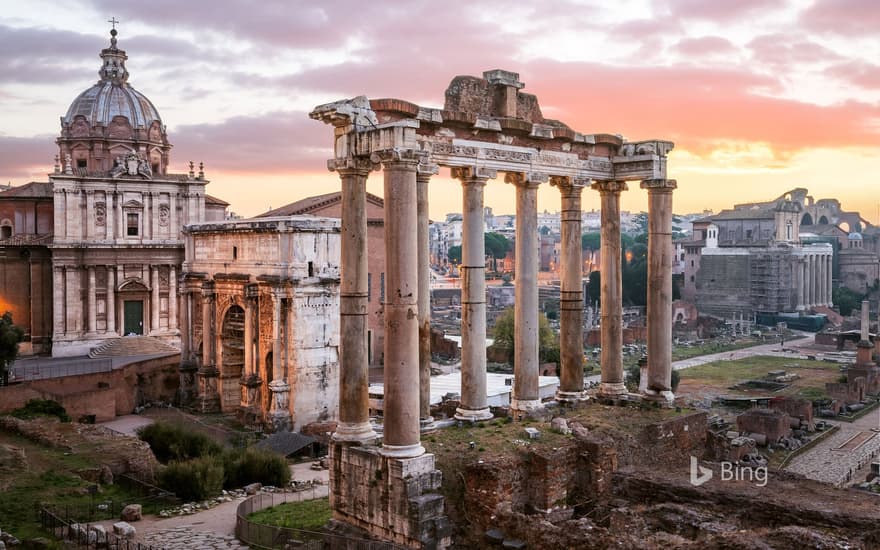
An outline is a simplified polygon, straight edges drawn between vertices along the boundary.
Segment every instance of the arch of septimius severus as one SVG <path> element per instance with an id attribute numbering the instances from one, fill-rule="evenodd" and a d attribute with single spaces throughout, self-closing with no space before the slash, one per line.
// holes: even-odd
<path id="1" fill-rule="evenodd" d="M 601 196 L 601 396 L 614 397 L 626 393 L 622 364 L 622 295 L 619 199 L 630 181 L 638 181 L 649 197 L 648 352 L 647 398 L 671 401 L 672 194 L 677 182 L 666 178 L 666 155 L 674 146 L 668 141 L 627 142 L 618 135 L 577 133 L 558 121 L 543 118 L 536 96 L 520 92 L 523 85 L 516 73 L 493 69 L 478 77 L 455 77 L 447 90 L 444 109 L 425 108 L 402 100 L 359 97 L 315 107 L 310 117 L 334 126 L 334 156 L 327 165 L 340 176 L 343 196 L 341 259 L 339 424 L 331 448 L 331 501 L 335 518 L 404 544 L 442 546 L 447 535 L 437 494 L 412 498 L 439 485 L 433 457 L 420 445 L 420 422 L 428 421 L 428 383 L 429 351 L 424 344 L 428 322 L 427 185 L 440 166 L 448 167 L 463 187 L 462 283 L 462 391 L 458 419 L 477 420 L 489 418 L 486 388 L 483 190 L 499 173 L 516 189 L 515 288 L 515 358 L 511 416 L 518 418 L 541 406 L 538 391 L 537 189 L 547 183 L 560 191 L 562 218 L 561 378 L 557 398 L 564 401 L 585 400 L 582 365 L 581 194 L 587 185 Z M 384 174 L 386 270 L 384 400 L 383 442 L 380 447 L 369 420 L 366 340 L 367 274 L 365 183 L 370 171 L 381 168 Z"/>

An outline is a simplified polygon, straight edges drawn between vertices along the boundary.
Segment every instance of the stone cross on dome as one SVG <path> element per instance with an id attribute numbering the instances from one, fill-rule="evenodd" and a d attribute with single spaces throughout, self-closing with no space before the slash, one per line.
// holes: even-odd
<path id="1" fill-rule="evenodd" d="M 110 22 L 112 26 L 110 33 L 111 37 L 110 43 L 110 47 L 102 50 L 101 55 L 103 62 L 101 69 L 99 72 L 102 81 L 109 81 L 117 85 L 121 85 L 125 83 L 129 75 L 125 67 L 124 63 L 127 57 L 124 51 L 117 48 L 117 38 L 118 32 L 114 26 L 120 22 L 114 16 L 106 22 Z"/>

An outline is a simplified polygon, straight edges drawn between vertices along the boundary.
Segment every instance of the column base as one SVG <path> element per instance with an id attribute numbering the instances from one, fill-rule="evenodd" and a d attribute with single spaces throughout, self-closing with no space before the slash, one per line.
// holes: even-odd
<path id="1" fill-rule="evenodd" d="M 433 416 L 428 416 L 420 419 L 420 432 L 423 433 L 434 431 L 437 427 Z"/>
<path id="2" fill-rule="evenodd" d="M 533 399 L 529 400 L 513 398 L 510 405 L 510 416 L 516 420 L 522 419 L 532 412 L 542 408 L 542 402 L 538 399 Z"/>
<path id="3" fill-rule="evenodd" d="M 798 305 L 797 307 L 796 305 L 795 311 L 801 312 L 805 310 L 807 308 L 803 305 Z"/>
<path id="4" fill-rule="evenodd" d="M 673 392 L 668 390 L 664 390 L 656 391 L 658 390 L 645 389 L 642 396 L 644 400 L 648 401 L 664 403 L 673 403 L 675 399 Z"/>
<path id="5" fill-rule="evenodd" d="M 336 430 L 332 435 L 333 441 L 358 442 L 363 443 L 374 442 L 379 438 L 378 434 L 374 431 L 370 422 L 366 421 L 361 423 L 338 423 Z"/>
<path id="6" fill-rule="evenodd" d="M 598 395 L 605 397 L 614 397 L 626 394 L 628 393 L 627 389 L 624 383 L 620 382 L 616 383 L 605 382 L 601 382 L 598 389 Z"/>
<path id="7" fill-rule="evenodd" d="M 379 453 L 384 456 L 390 458 L 415 458 L 424 455 L 426 451 L 420 443 L 402 446 L 394 445 L 384 445 L 379 449 Z"/>
<path id="8" fill-rule="evenodd" d="M 558 390 L 556 393 L 555 399 L 560 402 L 567 403 L 572 403 L 583 402 L 589 400 L 589 397 L 586 391 L 574 392 Z"/>
<path id="9" fill-rule="evenodd" d="M 494 417 L 493 416 L 488 407 L 477 409 L 472 409 L 461 407 L 456 409 L 454 417 L 457 420 L 473 422 L 488 420 Z"/>
<path id="10" fill-rule="evenodd" d="M 285 410 L 281 411 L 277 410 L 275 411 L 270 411 L 268 415 L 267 422 L 272 428 L 273 433 L 283 432 L 291 430 L 292 422 L 292 418 L 290 412 Z"/>

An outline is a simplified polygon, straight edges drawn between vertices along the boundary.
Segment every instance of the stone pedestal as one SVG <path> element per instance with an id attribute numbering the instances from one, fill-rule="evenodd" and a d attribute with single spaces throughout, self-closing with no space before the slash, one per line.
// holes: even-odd
<path id="1" fill-rule="evenodd" d="M 270 409 L 267 422 L 271 427 L 273 432 L 290 431 L 292 424 L 292 420 L 289 405 L 290 386 L 283 380 L 274 380 L 268 384 L 271 394 L 271 400 Z"/>
<path id="2" fill-rule="evenodd" d="M 180 407 L 191 407 L 198 395 L 198 389 L 197 376 L 198 368 L 195 362 L 190 360 L 183 360 L 179 367 L 179 387 L 177 397 L 177 402 Z"/>
<path id="3" fill-rule="evenodd" d="M 241 383 L 241 389 L 242 393 L 241 400 L 241 410 L 242 416 L 250 422 L 254 418 L 260 416 L 261 393 L 262 381 L 257 374 L 251 374 L 242 378 Z"/>
<path id="4" fill-rule="evenodd" d="M 220 401 L 220 396 L 218 390 L 219 371 L 212 365 L 200 368 L 197 375 L 198 381 L 198 398 L 196 406 L 197 411 L 203 413 L 219 413 L 221 408 Z"/>
<path id="5" fill-rule="evenodd" d="M 412 458 L 395 458 L 382 455 L 377 447 L 335 441 L 330 443 L 330 501 L 334 519 L 362 530 L 378 538 L 411 548 L 428 549 L 444 549 L 451 545 L 452 527 L 445 515 L 445 498 L 435 491 L 441 486 L 442 474 L 435 467 L 434 454 L 425 454 Z"/>

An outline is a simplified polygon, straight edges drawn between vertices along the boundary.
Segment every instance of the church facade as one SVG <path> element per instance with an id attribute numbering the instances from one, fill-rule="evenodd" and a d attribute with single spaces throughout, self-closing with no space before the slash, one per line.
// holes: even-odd
<path id="1" fill-rule="evenodd" d="M 112 30 L 110 46 L 102 50 L 98 82 L 78 95 L 61 120 L 61 135 L 57 138 L 58 154 L 48 184 L 39 184 L 45 204 L 51 199 L 51 212 L 27 224 L 27 217 L 7 219 L 0 237 L 0 250 L 14 257 L 25 242 L 45 246 L 48 269 L 31 269 L 41 280 L 31 283 L 32 288 L 51 289 L 51 303 L 35 307 L 29 295 L 9 296 L 29 303 L 27 309 L 16 303 L 12 310 L 51 311 L 51 334 L 47 336 L 42 317 L 36 322 L 33 314 L 16 317 L 16 322 L 25 326 L 30 338 L 39 340 L 34 352 L 51 352 L 53 356 L 80 356 L 112 338 L 128 335 L 150 335 L 179 347 L 177 282 L 184 254 L 181 230 L 183 225 L 225 218 L 225 202 L 205 196 L 207 182 L 201 165 L 197 173 L 191 162 L 189 173 L 173 174 L 168 171 L 171 146 L 162 120 L 152 102 L 128 83 L 127 54 L 117 46 L 116 31 Z M 16 188 L 0 194 L 0 212 L 12 202 Z"/>

